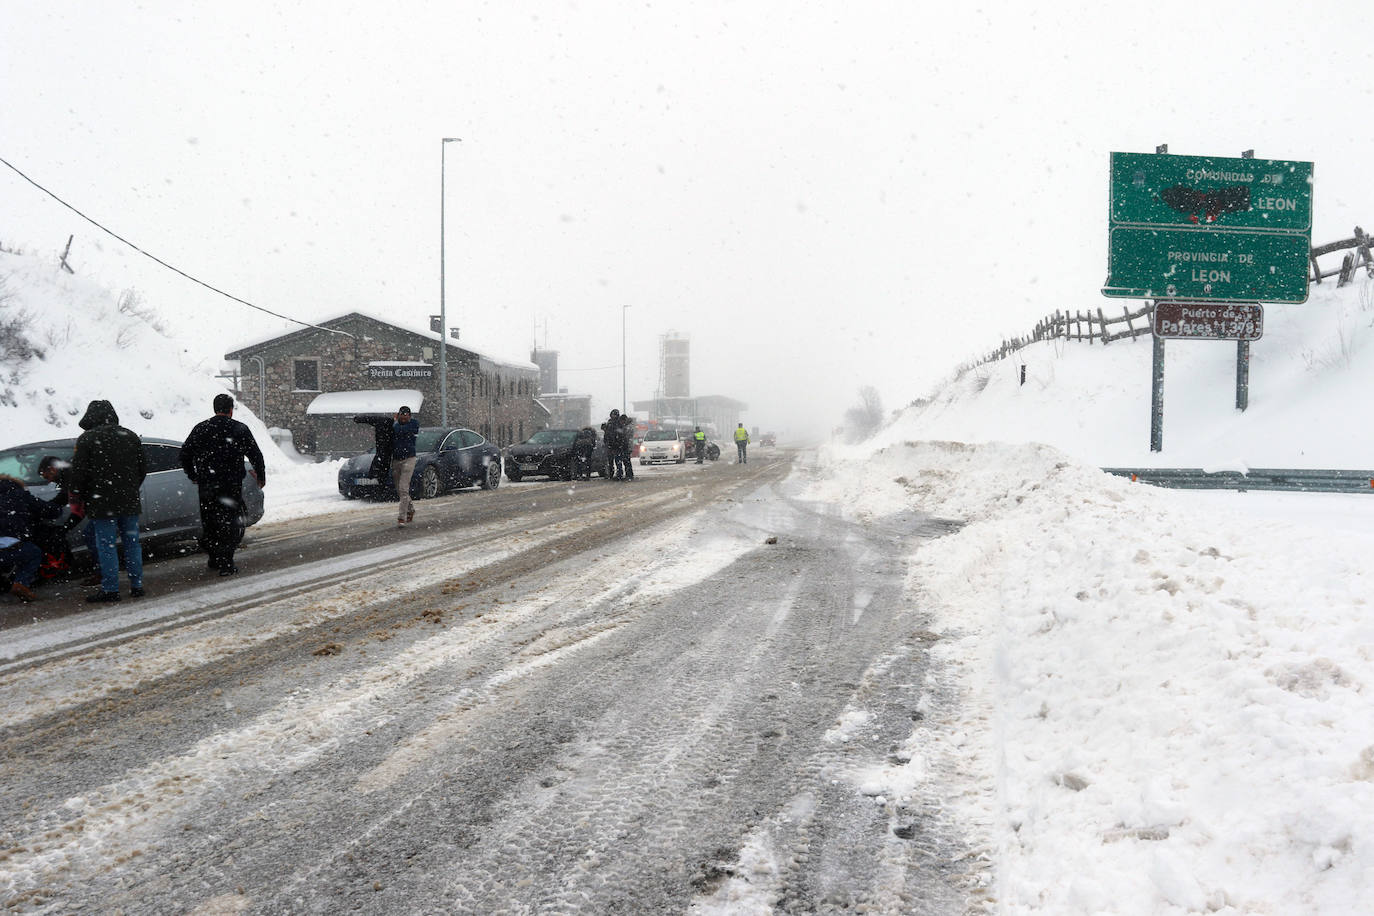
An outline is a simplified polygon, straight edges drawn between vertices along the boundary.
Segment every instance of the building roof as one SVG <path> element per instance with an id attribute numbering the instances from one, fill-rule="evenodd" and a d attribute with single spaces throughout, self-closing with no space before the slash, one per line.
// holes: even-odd
<path id="1" fill-rule="evenodd" d="M 499 365 L 525 370 L 538 371 L 540 367 L 527 360 L 500 356 L 468 338 L 445 338 L 440 334 L 423 327 L 401 324 L 365 311 L 356 310 L 322 320 L 306 327 L 264 339 L 257 340 L 239 347 L 224 355 L 226 360 L 239 360 L 264 347 L 323 328 L 327 329 L 355 317 L 361 317 L 437 343 L 443 341 L 446 346 L 462 350 Z"/>

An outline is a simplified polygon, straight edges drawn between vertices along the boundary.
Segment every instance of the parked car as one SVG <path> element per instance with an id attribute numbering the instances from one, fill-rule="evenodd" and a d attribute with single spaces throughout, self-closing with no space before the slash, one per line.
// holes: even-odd
<path id="1" fill-rule="evenodd" d="M 655 429 L 649 431 L 645 436 L 639 456 L 639 464 L 644 465 L 671 462 L 680 464 L 685 462 L 687 453 L 676 431 L 669 429 Z"/>
<path id="2" fill-rule="evenodd" d="M 527 476 L 545 476 L 553 479 L 572 480 L 573 446 L 579 429 L 545 429 L 535 433 L 524 442 L 511 446 L 505 450 L 504 463 L 506 476 L 514 483 Z M 598 435 L 591 459 L 591 471 L 607 478 L 610 474 L 604 440 Z"/>
<path id="3" fill-rule="evenodd" d="M 758 445 L 761 447 L 776 447 L 776 438 L 775 434 L 771 432 L 761 434 Z"/>
<path id="4" fill-rule="evenodd" d="M 498 488 L 501 478 L 501 451 L 474 430 L 458 427 L 421 427 L 416 440 L 416 465 L 409 485 L 411 498 L 434 498 L 452 489 L 478 485 L 485 490 Z M 379 459 L 376 447 L 345 461 L 338 472 L 338 489 L 345 498 L 397 498 L 388 459 Z M 381 436 L 383 423 L 389 424 L 392 418 L 381 415 L 361 415 L 355 420 L 373 424 Z M 385 433 L 389 442 L 390 428 L 388 424 Z"/>
<path id="5" fill-rule="evenodd" d="M 684 451 L 684 460 L 689 459 L 695 460 L 695 444 L 693 431 L 684 431 L 679 434 Z M 721 452 L 719 445 L 708 439 L 706 443 L 704 456 L 707 460 L 714 461 L 719 459 Z"/>
<path id="6" fill-rule="evenodd" d="M 182 442 L 178 440 L 144 437 L 142 443 L 146 461 L 147 476 L 141 486 L 140 540 L 146 544 L 166 543 L 182 540 L 198 539 L 202 533 L 198 489 L 186 476 L 181 465 Z M 57 484 L 45 481 L 38 473 L 38 466 L 43 456 L 52 455 L 69 464 L 74 454 L 76 438 L 67 438 L 26 444 L 0 450 L 0 472 L 23 481 L 33 495 L 41 499 L 50 499 L 56 495 Z M 243 491 L 245 510 L 241 520 L 245 528 L 258 522 L 264 514 L 263 492 L 245 464 L 245 477 Z M 83 521 L 68 532 L 68 541 L 74 557 L 86 553 L 84 529 L 89 522 Z"/>

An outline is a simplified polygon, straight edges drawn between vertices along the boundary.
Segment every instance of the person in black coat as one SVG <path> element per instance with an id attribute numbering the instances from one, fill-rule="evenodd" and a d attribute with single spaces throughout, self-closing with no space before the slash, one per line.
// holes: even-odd
<path id="1" fill-rule="evenodd" d="M 224 577 L 238 573 L 233 556 L 240 536 L 243 505 L 242 491 L 245 459 L 250 463 L 252 472 L 260 488 L 265 486 L 265 466 L 262 453 L 247 426 L 232 418 L 234 402 L 229 394 L 219 394 L 213 400 L 214 416 L 196 425 L 184 443 L 181 453 L 182 467 L 189 479 L 198 486 L 203 533 L 202 541 L 209 556 L 208 566 Z"/>
<path id="2" fill-rule="evenodd" d="M 70 475 L 71 489 L 84 505 L 86 515 L 94 529 L 97 558 L 100 566 L 100 590 L 86 599 L 91 602 L 114 602 L 120 600 L 117 543 L 122 543 L 132 598 L 143 597 L 142 564 L 139 519 L 142 511 L 141 486 L 146 476 L 146 458 L 139 435 L 120 425 L 114 406 L 107 400 L 92 400 L 78 425 L 85 431 L 76 441 Z"/>
<path id="3" fill-rule="evenodd" d="M 34 541 L 34 525 L 40 520 L 60 517 L 62 511 L 60 507 L 40 499 L 29 493 L 23 481 L 8 475 L 0 475 L 0 569 L 13 567 L 9 591 L 24 601 L 32 601 L 36 597 L 31 588 L 43 557 L 43 551 Z"/>
<path id="4" fill-rule="evenodd" d="M 620 444 L 624 434 L 623 427 L 620 420 L 620 413 L 618 409 L 612 409 L 607 421 L 601 425 L 607 455 L 607 459 L 612 471 L 611 479 L 619 480 L 624 479 L 624 464 L 621 459 Z"/>
<path id="5" fill-rule="evenodd" d="M 590 480 L 592 461 L 597 437 L 596 432 L 592 427 L 588 426 L 579 430 L 575 438 L 573 449 L 574 454 L 573 471 L 573 477 L 577 479 Z"/>

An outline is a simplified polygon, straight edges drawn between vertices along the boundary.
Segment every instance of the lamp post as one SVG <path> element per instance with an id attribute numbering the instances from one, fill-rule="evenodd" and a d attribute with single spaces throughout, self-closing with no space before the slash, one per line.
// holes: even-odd
<path id="1" fill-rule="evenodd" d="M 621 407 L 622 413 L 628 413 L 628 405 L 626 393 L 626 320 L 627 311 L 630 305 L 622 305 L 622 405 Z"/>
<path id="2" fill-rule="evenodd" d="M 440 421 L 442 426 L 448 426 L 447 409 L 447 367 L 446 344 L 448 333 L 446 318 L 445 285 L 445 155 L 447 143 L 459 142 L 461 138 L 450 138 L 446 137 L 441 139 L 441 195 L 440 260 L 440 335 L 439 358 L 440 370 L 439 377 L 441 414 Z"/>

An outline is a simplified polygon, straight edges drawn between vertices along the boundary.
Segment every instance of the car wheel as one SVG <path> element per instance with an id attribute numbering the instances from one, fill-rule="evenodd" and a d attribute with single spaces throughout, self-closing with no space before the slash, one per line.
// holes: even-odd
<path id="1" fill-rule="evenodd" d="M 676 459 L 676 463 L 679 464 L 683 464 L 687 461 L 685 457 L 681 457 Z"/>
<path id="2" fill-rule="evenodd" d="M 505 473 L 508 479 L 513 482 L 519 482 L 522 478 L 522 471 L 511 469 L 507 469 Z"/>
<path id="3" fill-rule="evenodd" d="M 341 495 L 347 500 L 355 500 L 359 495 L 354 490 L 350 489 L 340 488 Z"/>
<path id="4" fill-rule="evenodd" d="M 612 476 L 609 464 L 603 464 L 598 472 L 600 477 L 604 479 L 608 479 Z"/>
<path id="5" fill-rule="evenodd" d="M 480 484 L 482 489 L 493 490 L 499 487 L 501 476 L 501 466 L 496 462 L 492 461 L 485 464 L 485 472 Z"/>
<path id="6" fill-rule="evenodd" d="M 437 468 L 432 465 L 424 469 L 421 480 L 420 494 L 422 498 L 434 498 L 442 493 L 442 486 Z"/>

